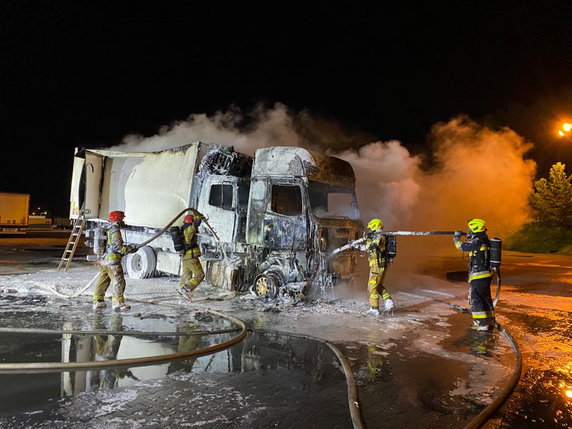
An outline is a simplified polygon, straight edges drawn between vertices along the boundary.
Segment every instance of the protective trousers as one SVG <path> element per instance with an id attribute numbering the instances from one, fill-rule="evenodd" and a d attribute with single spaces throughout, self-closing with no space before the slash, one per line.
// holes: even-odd
<path id="1" fill-rule="evenodd" d="M 185 287 L 191 292 L 201 283 L 204 278 L 204 272 L 201 264 L 198 257 L 193 257 L 192 252 L 183 256 L 182 261 L 182 271 L 179 285 L 179 289 Z"/>
<path id="2" fill-rule="evenodd" d="M 124 293 L 126 284 L 122 265 L 120 264 L 108 265 L 100 265 L 100 270 L 93 297 L 93 301 L 103 301 L 105 298 L 105 294 L 111 283 L 112 287 L 112 303 L 120 303 L 125 302 Z"/>
<path id="3" fill-rule="evenodd" d="M 386 267 L 378 267 L 376 262 L 375 266 L 370 266 L 368 285 L 369 302 L 371 307 L 379 307 L 379 299 L 380 297 L 384 300 L 391 298 L 390 294 L 388 293 L 383 284 L 386 273 Z"/>
<path id="4" fill-rule="evenodd" d="M 477 326 L 492 326 L 495 322 L 495 317 L 493 304 L 491 296 L 491 283 L 492 277 L 486 277 L 472 280 L 469 282 L 470 286 L 470 301 L 473 324 Z"/>

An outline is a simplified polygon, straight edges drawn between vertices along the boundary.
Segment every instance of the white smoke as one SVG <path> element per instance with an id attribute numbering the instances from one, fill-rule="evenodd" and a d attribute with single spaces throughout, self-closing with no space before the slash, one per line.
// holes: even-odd
<path id="1" fill-rule="evenodd" d="M 251 155 L 259 148 L 271 146 L 301 146 L 337 156 L 350 162 L 356 173 L 357 193 L 364 222 L 376 216 L 384 220 L 387 230 L 420 229 L 465 229 L 468 218 L 483 217 L 496 232 L 507 234 L 513 231 L 528 219 L 527 201 L 531 191 L 535 165 L 533 161 L 524 159 L 525 154 L 532 146 L 510 129 L 495 131 L 480 125 L 463 116 L 435 125 L 432 130 L 433 155 L 438 164 L 429 171 L 422 170 L 422 157 L 413 155 L 398 141 L 370 143 L 364 140 L 360 148 L 335 152 L 325 143 L 331 136 L 320 140 L 322 147 L 318 147 L 297 132 L 296 119 L 283 104 L 278 103 L 269 109 L 258 107 L 246 114 L 235 108 L 209 116 L 202 114 L 193 114 L 185 121 L 180 121 L 160 129 L 156 135 L 147 138 L 136 135 L 126 136 L 121 144 L 112 149 L 127 151 L 159 151 L 199 141 L 234 146 L 235 150 Z M 307 119 L 303 125 L 318 127 Z M 320 136 L 320 129 L 313 129 L 312 134 Z M 306 111 L 303 116 L 308 119 Z"/>
<path id="2" fill-rule="evenodd" d="M 192 114 L 184 121 L 178 121 L 168 126 L 163 126 L 155 136 L 145 137 L 138 135 L 127 135 L 121 144 L 110 149 L 132 152 L 140 151 L 144 152 L 165 150 L 199 141 L 232 146 L 238 151 L 253 156 L 255 149 L 271 146 L 303 146 L 300 138 L 294 130 L 291 117 L 283 104 L 277 103 L 272 109 L 265 109 L 259 106 L 247 115 L 234 107 L 225 112 L 220 111 L 211 116 L 204 114 Z M 247 118 L 250 125 L 244 129 L 241 125 Z"/>
<path id="3" fill-rule="evenodd" d="M 357 187 L 356 191 L 362 216 L 366 220 L 373 218 L 382 218 L 386 225 L 391 225 L 395 228 L 399 228 L 400 223 L 409 222 L 413 216 L 412 208 L 418 198 L 421 187 L 415 179 L 420 170 L 421 159 L 410 154 L 408 150 L 397 141 L 391 141 L 386 143 L 378 142 L 368 144 L 357 150 L 347 150 L 336 155 L 349 162 L 353 167 L 356 174 Z"/>

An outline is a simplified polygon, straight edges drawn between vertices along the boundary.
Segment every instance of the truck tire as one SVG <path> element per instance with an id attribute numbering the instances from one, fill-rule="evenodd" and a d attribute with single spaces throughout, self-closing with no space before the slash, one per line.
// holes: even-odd
<path id="1" fill-rule="evenodd" d="M 128 254 L 126 258 L 126 270 L 130 278 L 141 279 L 153 277 L 156 269 L 156 256 L 154 251 L 149 245 L 141 248 L 135 253 Z"/>
<path id="2" fill-rule="evenodd" d="M 278 273 L 272 272 L 266 272 L 257 276 L 251 289 L 251 291 L 255 296 L 262 297 L 270 299 L 275 299 L 278 295 L 280 289 L 284 284 L 282 277 Z"/>

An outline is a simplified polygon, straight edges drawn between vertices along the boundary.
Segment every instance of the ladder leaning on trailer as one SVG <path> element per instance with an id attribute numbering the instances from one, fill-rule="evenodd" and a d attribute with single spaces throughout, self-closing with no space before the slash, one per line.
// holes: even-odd
<path id="1" fill-rule="evenodd" d="M 58 272 L 63 266 L 65 271 L 67 271 L 70 265 L 76 250 L 78 244 L 85 228 L 86 220 L 85 221 L 84 207 L 82 206 L 78 216 L 74 221 L 70 236 L 58 266 Z"/>

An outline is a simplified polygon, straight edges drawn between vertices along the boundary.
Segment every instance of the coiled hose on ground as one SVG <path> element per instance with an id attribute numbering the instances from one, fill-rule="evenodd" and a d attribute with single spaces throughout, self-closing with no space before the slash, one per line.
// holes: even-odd
<path id="1" fill-rule="evenodd" d="M 240 319 L 213 310 L 207 309 L 206 311 L 230 321 L 240 328 L 240 333 L 228 341 L 202 349 L 198 349 L 189 351 L 162 355 L 148 356 L 139 358 L 119 359 L 103 361 L 69 362 L 36 362 L 14 363 L 0 363 L 0 374 L 13 373 L 31 373 L 62 372 L 82 370 L 90 370 L 96 368 L 123 367 L 130 367 L 145 366 L 164 363 L 176 360 L 181 360 L 196 356 L 202 356 L 214 353 L 229 348 L 243 340 L 247 334 L 246 325 Z M 197 335 L 218 334 L 224 331 L 218 331 L 204 332 L 195 333 Z M 30 330 L 17 330 L 18 333 L 36 333 L 39 331 L 32 329 Z M 83 331 L 82 334 L 101 333 L 98 331 Z M 133 333 L 128 331 L 121 331 L 121 335 L 129 335 Z M 185 335 L 191 336 L 193 333 L 185 333 Z M 110 334 L 107 330 L 106 334 Z M 178 333 L 175 335 L 182 335 Z"/>

